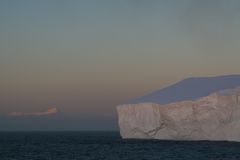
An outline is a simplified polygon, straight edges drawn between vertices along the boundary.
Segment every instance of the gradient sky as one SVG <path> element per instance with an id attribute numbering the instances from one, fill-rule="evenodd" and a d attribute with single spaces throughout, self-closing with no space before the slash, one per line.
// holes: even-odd
<path id="1" fill-rule="evenodd" d="M 0 130 L 118 130 L 115 106 L 158 89 L 187 77 L 224 75 L 229 74 L 240 74 L 240 0 L 234 0 L 134 0 L 67 0 L 0 0 L 0 7 Z M 58 113 L 44 115 L 50 109 L 56 108 Z M 15 114 L 24 116 L 10 116 Z"/>

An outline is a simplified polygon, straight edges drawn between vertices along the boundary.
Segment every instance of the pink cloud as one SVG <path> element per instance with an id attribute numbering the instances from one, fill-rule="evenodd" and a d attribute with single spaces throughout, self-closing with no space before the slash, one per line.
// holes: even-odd
<path id="1" fill-rule="evenodd" d="M 50 115 L 58 113 L 58 112 L 57 108 L 51 108 L 46 111 L 42 112 L 14 112 L 7 114 L 10 116 L 39 116 Z"/>

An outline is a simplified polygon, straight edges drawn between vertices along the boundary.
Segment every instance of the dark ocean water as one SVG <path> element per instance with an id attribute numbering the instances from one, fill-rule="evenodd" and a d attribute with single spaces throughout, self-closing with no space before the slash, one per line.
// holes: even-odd
<path id="1" fill-rule="evenodd" d="M 0 132 L 0 160 L 121 160 L 195 160 L 240 160 L 240 143 L 228 142 L 210 142 L 206 141 L 194 142 L 169 141 L 147 140 L 122 140 L 118 132 Z"/>

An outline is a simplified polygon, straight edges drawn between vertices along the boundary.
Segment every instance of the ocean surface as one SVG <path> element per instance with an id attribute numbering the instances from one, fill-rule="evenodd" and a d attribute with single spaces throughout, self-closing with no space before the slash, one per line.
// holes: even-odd
<path id="1" fill-rule="evenodd" d="M 240 143 L 232 142 L 212 142 L 204 141 L 194 142 L 172 141 L 146 140 L 122 140 L 118 132 L 0 132 L 0 160 L 240 160 Z"/>

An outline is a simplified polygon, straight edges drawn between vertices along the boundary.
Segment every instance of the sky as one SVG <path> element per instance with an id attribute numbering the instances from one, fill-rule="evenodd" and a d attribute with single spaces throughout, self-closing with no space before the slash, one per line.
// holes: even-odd
<path id="1" fill-rule="evenodd" d="M 188 77 L 210 76 L 234 74 L 240 74 L 240 29 L 240 1 L 236 0 L 146 0 L 71 0 L 67 1 L 63 0 L 0 0 L 0 131 L 13 130 L 118 130 L 117 120 L 116 105 L 122 104 L 128 101 L 174 83 Z"/>

